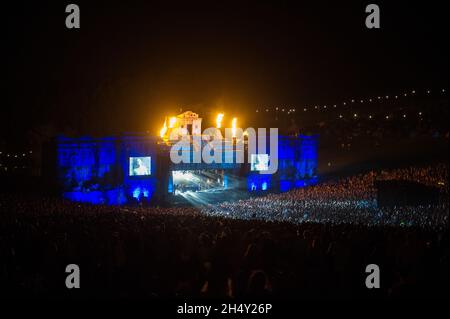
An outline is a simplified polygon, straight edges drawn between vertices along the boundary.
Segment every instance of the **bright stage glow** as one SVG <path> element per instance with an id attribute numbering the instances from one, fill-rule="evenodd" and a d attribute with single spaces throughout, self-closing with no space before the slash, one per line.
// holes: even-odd
<path id="1" fill-rule="evenodd" d="M 160 131 L 160 137 L 163 138 L 164 138 L 165 135 L 167 131 L 167 126 L 165 121 L 164 124 Z"/>
<path id="2" fill-rule="evenodd" d="M 151 175 L 151 157 L 130 157 L 129 162 L 129 175 L 132 176 L 146 176 Z"/>
<path id="3" fill-rule="evenodd" d="M 138 187 L 134 189 L 133 192 L 132 196 L 137 199 L 140 199 L 142 195 L 142 197 L 147 198 L 149 197 L 149 193 L 148 189 L 139 187 Z"/>
<path id="4" fill-rule="evenodd" d="M 236 137 L 237 123 L 237 118 L 233 118 L 232 121 L 232 137 L 234 138 Z"/>
<path id="5" fill-rule="evenodd" d="M 179 195 L 183 193 L 190 192 L 201 192 L 210 191 L 208 192 L 223 190 L 228 187 L 228 181 L 226 179 L 222 170 L 213 170 L 209 171 L 173 171 L 172 174 L 173 186 L 172 190 L 174 191 L 175 195 Z"/>
<path id="6" fill-rule="evenodd" d="M 269 158 L 268 154 L 251 154 L 251 171 L 264 171 L 268 170 L 269 166 Z"/>
<path id="7" fill-rule="evenodd" d="M 224 115 L 223 113 L 219 113 L 217 116 L 216 120 L 216 124 L 217 128 L 219 128 L 220 130 L 221 126 L 221 125 Z"/>
<path id="8" fill-rule="evenodd" d="M 169 128 L 174 128 L 175 125 L 177 121 L 177 118 L 175 117 L 171 117 L 169 120 Z"/>

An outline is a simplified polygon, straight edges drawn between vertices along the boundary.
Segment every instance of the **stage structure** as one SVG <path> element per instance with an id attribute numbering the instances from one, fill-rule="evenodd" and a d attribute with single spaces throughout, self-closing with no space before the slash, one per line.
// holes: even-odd
<path id="1" fill-rule="evenodd" d="M 245 191 L 257 193 L 268 192 L 282 192 L 295 188 L 311 185 L 317 183 L 317 136 L 278 136 L 278 171 L 274 174 L 264 174 L 260 172 L 267 168 L 269 153 L 250 154 L 251 162 L 236 163 L 236 151 L 231 142 L 231 150 L 225 146 L 218 150 L 222 159 L 222 163 L 171 163 L 170 154 L 174 142 L 167 141 L 170 135 L 190 140 L 190 152 L 199 147 L 203 149 L 207 142 L 200 138 L 200 145 L 194 144 L 194 136 L 202 136 L 201 119 L 196 113 L 186 112 L 177 116 L 166 118 L 159 137 L 146 134 L 124 134 L 112 137 L 98 138 L 85 137 L 73 138 L 61 136 L 56 139 L 56 168 L 55 175 L 58 191 L 64 198 L 74 201 L 98 204 L 117 205 L 139 203 L 170 203 L 174 197 L 185 193 L 210 192 Z M 244 143 L 244 159 L 248 157 L 248 146 Z M 225 156 L 232 156 L 234 160 L 227 164 Z"/>

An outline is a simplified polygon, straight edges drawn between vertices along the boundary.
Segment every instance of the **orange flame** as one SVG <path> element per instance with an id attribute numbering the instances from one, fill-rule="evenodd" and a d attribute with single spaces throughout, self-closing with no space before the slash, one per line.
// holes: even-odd
<path id="1" fill-rule="evenodd" d="M 224 114 L 223 113 L 219 113 L 217 116 L 216 120 L 216 124 L 217 128 L 219 128 L 220 130 L 221 126 L 222 120 L 224 116 Z"/>
<path id="2" fill-rule="evenodd" d="M 236 137 L 237 127 L 237 118 L 233 118 L 232 121 L 232 137 L 234 138 Z"/>
<path id="3" fill-rule="evenodd" d="M 169 120 L 169 128 L 173 128 L 175 125 L 177 120 L 176 117 L 171 117 Z"/>
<path id="4" fill-rule="evenodd" d="M 167 128 L 166 121 L 165 121 L 163 126 L 160 131 L 160 137 L 163 138 L 164 138 L 165 135 L 167 131 Z"/>

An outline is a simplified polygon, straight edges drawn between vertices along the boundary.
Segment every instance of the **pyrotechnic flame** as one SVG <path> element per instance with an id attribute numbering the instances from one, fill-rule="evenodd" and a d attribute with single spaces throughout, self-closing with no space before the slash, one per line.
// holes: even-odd
<path id="1" fill-rule="evenodd" d="M 165 121 L 163 126 L 161 130 L 160 131 L 160 137 L 163 138 L 164 138 L 165 135 L 167 131 L 167 128 L 166 121 Z"/>
<path id="2" fill-rule="evenodd" d="M 177 120 L 176 117 L 171 117 L 169 121 L 169 128 L 173 128 L 175 125 Z"/>
<path id="3" fill-rule="evenodd" d="M 222 120 L 224 116 L 224 114 L 223 113 L 219 113 L 217 116 L 216 120 L 216 124 L 217 128 L 219 128 L 220 130 L 221 126 Z"/>
<path id="4" fill-rule="evenodd" d="M 232 137 L 234 138 L 236 137 L 237 125 L 237 118 L 233 118 L 232 121 Z"/>

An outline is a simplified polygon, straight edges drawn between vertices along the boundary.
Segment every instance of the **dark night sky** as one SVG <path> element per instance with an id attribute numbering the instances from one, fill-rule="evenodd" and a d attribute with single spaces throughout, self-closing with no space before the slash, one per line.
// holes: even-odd
<path id="1" fill-rule="evenodd" d="M 381 30 L 365 29 L 365 6 L 371 2 L 349 1 L 322 2 L 312 5 L 306 2 L 269 1 L 251 2 L 210 1 L 206 4 L 189 1 L 167 5 L 150 2 L 76 1 L 81 10 L 81 30 L 65 29 L 65 2 L 27 1 L 3 7 L 2 22 L 6 31 L 3 48 L 7 87 L 1 114 L 1 132 L 6 138 L 24 132 L 31 127 L 50 125 L 59 130 L 72 127 L 84 133 L 109 133 L 125 131 L 158 130 L 164 116 L 175 112 L 181 107 L 201 112 L 223 109 L 247 119 L 258 105 L 285 105 L 299 106 L 393 92 L 407 88 L 446 87 L 448 82 L 448 1 L 373 1 L 381 7 Z"/>

